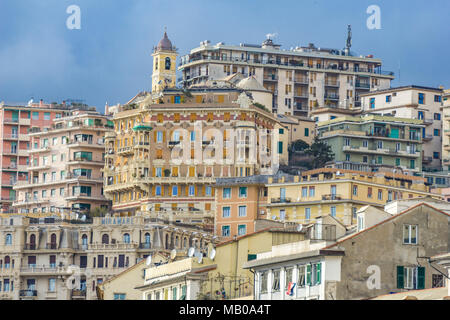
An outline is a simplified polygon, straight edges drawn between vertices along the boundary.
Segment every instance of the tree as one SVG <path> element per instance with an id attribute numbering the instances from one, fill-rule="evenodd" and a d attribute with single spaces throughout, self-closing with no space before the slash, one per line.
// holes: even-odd
<path id="1" fill-rule="evenodd" d="M 309 148 L 310 146 L 309 144 L 304 141 L 300 139 L 291 143 L 291 144 L 289 147 L 289 152 L 303 151 Z"/>
<path id="2" fill-rule="evenodd" d="M 334 158 L 334 154 L 331 150 L 331 146 L 329 146 L 325 143 L 319 140 L 318 136 L 316 136 L 313 143 L 312 144 L 309 148 L 305 150 L 305 153 L 312 156 L 313 158 L 312 165 L 312 169 L 321 168 L 329 161 L 333 160 Z"/>
<path id="3" fill-rule="evenodd" d="M 97 207 L 90 211 L 89 216 L 90 217 L 101 217 L 105 216 L 106 213 L 108 213 L 108 209 L 103 207 Z"/>

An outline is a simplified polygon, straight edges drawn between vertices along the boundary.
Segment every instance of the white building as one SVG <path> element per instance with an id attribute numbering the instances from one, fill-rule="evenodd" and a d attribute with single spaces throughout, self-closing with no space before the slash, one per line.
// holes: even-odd
<path id="1" fill-rule="evenodd" d="M 272 112 L 280 114 L 288 114 L 302 116 L 314 116 L 314 111 L 326 109 L 337 110 L 349 110 L 360 107 L 360 95 L 371 90 L 390 88 L 390 81 L 394 78 L 393 72 L 386 72 L 381 69 L 382 61 L 370 55 L 358 56 L 352 54 L 349 47 L 345 50 L 319 48 L 310 43 L 307 47 L 296 47 L 289 50 L 280 49 L 280 45 L 274 44 L 271 39 L 267 39 L 260 45 L 247 44 L 233 45 L 227 45 L 221 42 L 214 45 L 207 41 L 200 42 L 200 47 L 192 49 L 188 55 L 182 56 L 179 69 L 182 73 L 182 77 L 178 79 L 183 86 L 188 87 L 209 80 L 219 80 L 237 73 L 241 73 L 245 76 L 253 76 L 267 89 L 273 93 L 273 99 Z"/>
<path id="2" fill-rule="evenodd" d="M 400 118 L 422 119 L 427 127 L 423 129 L 422 135 L 423 145 L 422 163 L 424 170 L 428 169 L 441 169 L 442 165 L 441 161 L 442 151 L 443 127 L 442 102 L 442 89 L 424 87 L 412 85 L 375 91 L 361 94 L 362 106 L 362 111 L 366 113 L 379 113 L 385 115 L 390 114 Z"/>

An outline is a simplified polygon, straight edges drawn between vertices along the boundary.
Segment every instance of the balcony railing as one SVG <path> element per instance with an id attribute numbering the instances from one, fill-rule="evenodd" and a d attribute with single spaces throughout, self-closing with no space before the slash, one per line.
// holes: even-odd
<path id="1" fill-rule="evenodd" d="M 327 195 L 322 195 L 322 200 L 342 200 L 342 199 L 341 195 L 333 194 L 325 194 Z"/>
<path id="2" fill-rule="evenodd" d="M 271 198 L 271 203 L 289 203 L 291 202 L 291 198 Z"/>
<path id="3" fill-rule="evenodd" d="M 77 289 L 73 289 L 72 292 L 72 297 L 86 297 L 86 290 L 84 289 L 85 290 Z"/>
<path id="4" fill-rule="evenodd" d="M 217 57 L 205 56 L 192 56 L 180 62 L 178 66 L 182 66 L 193 62 L 202 61 L 224 61 L 248 63 L 253 63 L 269 65 L 279 65 L 297 67 L 301 67 L 311 69 L 335 70 L 365 73 L 378 74 L 382 75 L 393 76 L 395 72 L 382 70 L 379 68 L 366 68 L 358 67 L 360 68 L 341 67 L 334 63 L 332 64 L 319 64 L 305 65 L 298 61 L 292 59 L 287 62 L 283 62 L 279 59 L 262 60 L 260 59 L 250 59 L 234 57 L 221 57 L 223 56 Z M 195 76 L 192 74 L 188 77 L 192 78 Z M 333 55 L 330 55 L 330 58 L 333 58 Z M 337 55 L 336 58 L 340 58 Z M 187 77 L 185 80 L 189 80 Z"/>
<path id="5" fill-rule="evenodd" d="M 19 294 L 21 298 L 22 297 L 37 297 L 37 290 L 34 290 L 29 289 L 25 290 L 20 290 Z"/>

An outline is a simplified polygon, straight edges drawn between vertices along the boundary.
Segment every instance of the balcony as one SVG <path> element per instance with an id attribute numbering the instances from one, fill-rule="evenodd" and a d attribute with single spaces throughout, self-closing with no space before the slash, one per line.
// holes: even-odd
<path id="1" fill-rule="evenodd" d="M 294 84 L 303 84 L 308 85 L 309 83 L 309 79 L 306 77 L 295 77 L 294 80 Z"/>
<path id="2" fill-rule="evenodd" d="M 294 91 L 294 98 L 300 98 L 307 99 L 309 96 L 310 95 L 306 92 L 304 92 Z"/>
<path id="3" fill-rule="evenodd" d="M 271 203 L 291 203 L 291 198 L 271 198 Z"/>
<path id="4" fill-rule="evenodd" d="M 368 89 L 369 91 L 370 87 L 370 83 L 358 82 L 356 82 L 355 85 L 356 88 L 359 89 Z"/>
<path id="5" fill-rule="evenodd" d="M 24 267 L 20 268 L 22 275 L 44 275 L 65 274 L 71 274 L 71 272 L 67 271 L 65 267 L 54 266 L 46 265 L 41 265 L 39 266 L 38 265 L 34 266 Z"/>
<path id="6" fill-rule="evenodd" d="M 324 96 L 325 99 L 330 100 L 339 100 L 339 95 L 336 93 L 330 93 L 326 92 Z"/>
<path id="7" fill-rule="evenodd" d="M 130 155 L 134 154 L 133 147 L 130 146 L 128 147 L 119 148 L 117 151 L 117 155 L 118 154 L 123 156 L 124 155 Z"/>
<path id="8" fill-rule="evenodd" d="M 433 158 L 429 156 L 423 156 L 422 158 L 422 162 L 425 163 L 429 163 L 433 161 Z"/>
<path id="9" fill-rule="evenodd" d="M 322 195 L 322 200 L 327 201 L 329 201 L 342 200 L 342 196 L 341 195 L 333 194 L 325 194 L 327 195 Z"/>
<path id="10" fill-rule="evenodd" d="M 169 141 L 168 143 L 168 147 L 170 148 L 174 148 L 173 147 L 180 144 L 182 142 L 178 141 Z"/>
<path id="11" fill-rule="evenodd" d="M 338 87 L 340 86 L 340 82 L 337 80 L 333 80 L 327 79 L 329 80 L 325 80 L 325 86 L 332 87 Z"/>
<path id="12" fill-rule="evenodd" d="M 133 250 L 138 248 L 138 244 L 136 243 L 115 243 L 113 244 L 89 244 L 87 250 Z"/>
<path id="13" fill-rule="evenodd" d="M 36 298 L 37 296 L 37 290 L 28 289 L 26 290 L 20 290 L 19 295 L 22 298 Z"/>
<path id="14" fill-rule="evenodd" d="M 72 299 L 85 299 L 86 297 L 86 291 L 84 288 L 83 290 L 79 289 L 72 289 L 71 294 Z"/>
<path id="15" fill-rule="evenodd" d="M 278 81 L 278 79 L 277 75 L 272 74 L 266 75 L 268 74 L 264 75 L 263 79 L 265 80 L 263 81 Z"/>
<path id="16" fill-rule="evenodd" d="M 431 141 L 433 138 L 433 136 L 431 135 L 424 135 L 422 138 L 423 141 Z"/>
<path id="17" fill-rule="evenodd" d="M 4 118 L 4 120 L 3 120 L 5 124 L 17 124 L 19 123 L 19 119 L 17 118 Z"/>
<path id="18" fill-rule="evenodd" d="M 22 125 L 29 126 L 31 123 L 31 119 L 27 118 L 20 118 L 19 120 L 19 124 Z"/>

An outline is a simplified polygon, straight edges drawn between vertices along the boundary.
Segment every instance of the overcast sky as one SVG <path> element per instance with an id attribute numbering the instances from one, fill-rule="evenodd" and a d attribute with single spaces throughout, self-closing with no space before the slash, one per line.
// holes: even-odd
<path id="1" fill-rule="evenodd" d="M 383 69 L 395 72 L 396 79 L 392 82 L 393 86 L 413 84 L 435 87 L 440 85 L 450 88 L 450 29 L 448 19 L 450 0 L 384 0 L 295 0 L 291 1 L 237 0 L 191 0 L 187 1 L 157 0 L 0 0 L 0 100 L 8 103 L 27 102 L 30 98 L 61 102 L 66 99 L 79 99 L 103 112 L 105 103 L 113 104 L 126 102 L 138 92 L 151 89 L 151 51 L 161 38 L 166 25 L 169 37 L 182 56 L 205 40 L 210 40 L 212 44 L 222 41 L 228 44 L 251 43 L 260 44 L 268 33 L 276 33 L 275 41 L 285 49 L 312 43 L 319 47 L 342 49 L 345 45 L 348 24 L 353 25 L 353 51 L 360 55 L 372 54 L 383 61 Z M 365 24 L 369 16 L 365 10 L 374 3 L 381 8 L 381 29 L 369 30 Z M 70 5 L 78 5 L 81 10 L 81 30 L 70 30 L 65 26 L 70 14 L 65 12 Z"/>

